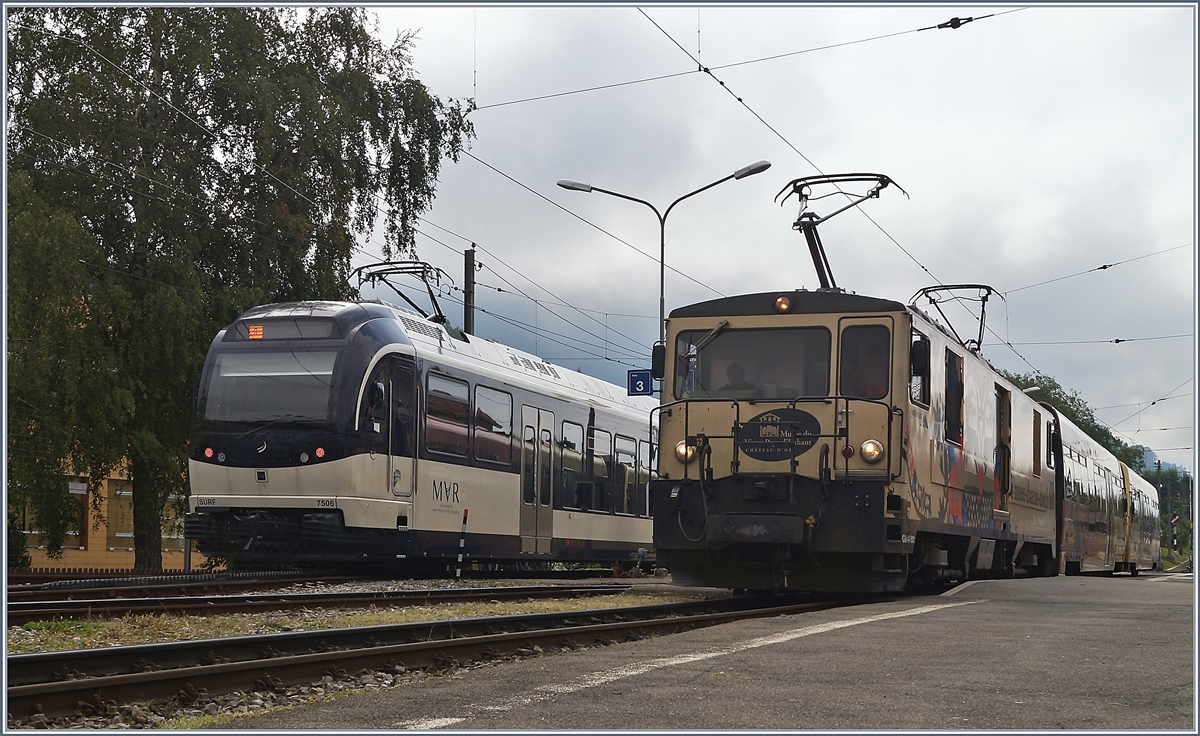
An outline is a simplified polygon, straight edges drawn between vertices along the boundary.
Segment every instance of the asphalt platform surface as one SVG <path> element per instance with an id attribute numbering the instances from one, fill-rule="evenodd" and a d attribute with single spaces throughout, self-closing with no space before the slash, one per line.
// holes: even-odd
<path id="1" fill-rule="evenodd" d="M 417 684 L 238 719 L 218 729 L 437 729 L 460 730 L 525 729 L 661 730 L 774 729 L 942 730 L 947 729 L 1196 730 L 1194 581 L 1191 574 L 1139 575 L 968 582 L 939 596 L 923 596 L 815 613 L 744 621 L 663 637 L 532 658 L 433 679 Z"/>

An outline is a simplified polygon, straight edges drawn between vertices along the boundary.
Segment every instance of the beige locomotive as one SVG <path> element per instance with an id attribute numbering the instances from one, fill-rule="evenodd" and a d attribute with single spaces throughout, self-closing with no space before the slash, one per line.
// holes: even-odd
<path id="1" fill-rule="evenodd" d="M 986 576 L 1052 575 L 1060 571 L 1130 571 L 1155 566 L 1157 502 L 1153 489 L 1125 467 L 1123 484 L 1111 483 L 1099 505 L 1085 513 L 1066 489 L 1070 460 L 1063 460 L 1062 423 L 1056 412 L 1005 379 L 980 355 L 984 326 L 981 311 L 978 338 L 968 341 L 915 305 L 849 293 L 835 285 L 815 228 L 823 220 L 803 211 L 809 185 L 873 180 L 879 184 L 856 205 L 892 182 L 878 174 L 800 179 L 788 185 L 801 194 L 802 211 L 796 225 L 807 238 L 823 287 L 814 291 L 768 292 L 723 298 L 682 307 L 670 313 L 665 344 L 656 349 L 655 372 L 662 380 L 662 404 L 656 409 L 662 450 L 653 490 L 655 552 L 678 583 L 775 590 L 886 591 Z M 983 307 L 991 287 L 967 284 L 918 291 L 935 306 L 946 292 L 973 291 Z M 1059 550 L 1072 520 L 1091 515 L 1090 531 L 1070 535 L 1074 565 Z M 1071 433 L 1072 442 L 1097 457 L 1105 451 L 1084 435 Z"/>

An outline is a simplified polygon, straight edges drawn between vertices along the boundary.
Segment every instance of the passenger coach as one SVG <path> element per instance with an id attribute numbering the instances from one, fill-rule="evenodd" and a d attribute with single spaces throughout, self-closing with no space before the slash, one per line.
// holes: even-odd
<path id="1" fill-rule="evenodd" d="M 442 562 L 457 556 L 465 520 L 467 554 L 474 560 L 574 561 L 590 560 L 634 562 L 649 555 L 652 534 L 647 483 L 654 453 L 647 415 L 656 402 L 501 344 L 473 336 L 452 336 L 443 325 L 384 302 L 279 303 L 250 309 L 214 338 L 203 370 L 189 464 L 191 493 L 186 532 L 206 555 L 244 562 L 381 564 L 430 559 Z"/>

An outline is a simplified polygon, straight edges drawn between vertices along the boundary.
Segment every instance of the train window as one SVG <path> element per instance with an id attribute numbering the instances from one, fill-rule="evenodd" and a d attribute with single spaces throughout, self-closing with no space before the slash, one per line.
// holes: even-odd
<path id="1" fill-rule="evenodd" d="M 1042 422 L 1040 412 L 1035 410 L 1033 413 L 1033 454 L 1034 463 L 1033 470 L 1033 475 L 1038 478 L 1041 474 L 1041 434 Z"/>
<path id="2" fill-rule="evenodd" d="M 523 441 L 522 500 L 525 505 L 533 505 L 536 498 L 536 459 L 535 455 L 536 443 L 536 429 L 532 426 L 524 426 Z"/>
<path id="3" fill-rule="evenodd" d="M 589 508 L 596 511 L 607 512 L 612 511 L 611 487 L 612 481 L 611 472 L 612 437 L 609 432 L 593 428 L 590 440 L 593 463 L 592 468 L 594 479 L 593 498 Z"/>
<path id="4" fill-rule="evenodd" d="M 413 457 L 415 449 L 415 387 L 412 366 L 393 363 L 391 387 L 393 401 L 392 424 L 393 428 L 391 440 L 393 455 Z"/>
<path id="5" fill-rule="evenodd" d="M 466 457 L 467 453 L 470 410 L 470 390 L 467 382 L 431 373 L 428 377 L 426 405 L 426 446 L 429 451 Z"/>
<path id="6" fill-rule="evenodd" d="M 477 460 L 507 464 L 511 462 L 513 398 L 510 394 L 480 385 L 475 390 L 475 407 L 473 433 L 474 454 Z"/>
<path id="7" fill-rule="evenodd" d="M 845 328 L 841 334 L 839 364 L 839 394 L 866 399 L 883 399 L 888 393 L 890 370 L 890 331 L 885 325 L 858 325 Z"/>
<path id="8" fill-rule="evenodd" d="M 205 420 L 239 422 L 286 421 L 328 421 L 331 417 L 330 410 L 334 368 L 338 354 L 334 351 L 309 351 L 296 349 L 288 351 L 219 353 L 216 357 L 203 398 Z"/>
<path id="9" fill-rule="evenodd" d="M 930 402 L 930 368 L 929 364 L 930 352 L 930 342 L 928 337 L 921 333 L 914 330 L 912 334 L 912 339 L 910 355 L 910 397 L 912 402 L 928 409 Z"/>
<path id="10" fill-rule="evenodd" d="M 947 348 L 945 356 L 946 377 L 945 386 L 945 413 L 944 426 L 945 440 L 961 445 L 963 441 L 963 411 L 964 407 L 963 358 Z"/>
<path id="11" fill-rule="evenodd" d="M 617 489 L 616 508 L 617 513 L 632 514 L 636 512 L 636 489 L 637 485 L 636 470 L 636 441 L 632 439 L 618 435 L 616 439 L 616 472 L 615 485 Z"/>
<path id="12" fill-rule="evenodd" d="M 540 478 L 539 483 L 539 504 L 545 508 L 551 505 L 553 467 L 552 459 L 553 437 L 551 429 L 542 429 L 540 434 L 539 463 Z"/>
<path id="13" fill-rule="evenodd" d="M 828 330 L 820 327 L 799 328 L 688 330 L 679 333 L 676 343 L 676 356 L 673 390 L 676 399 L 694 398 L 785 399 L 828 395 L 831 338 Z"/>
<path id="14" fill-rule="evenodd" d="M 1050 469 L 1054 469 L 1054 439 L 1053 426 L 1052 422 L 1047 421 L 1046 426 L 1046 444 L 1045 448 L 1046 456 L 1046 466 Z"/>
<path id="15" fill-rule="evenodd" d="M 583 427 L 575 423 L 563 421 L 562 426 L 561 453 L 560 461 L 561 473 L 561 486 L 560 499 L 564 508 L 577 509 L 586 509 L 590 498 L 591 488 L 580 482 L 583 475 Z"/>
<path id="16" fill-rule="evenodd" d="M 649 491 L 649 483 L 654 465 L 654 461 L 657 448 L 650 441 L 638 441 L 638 492 L 637 515 L 650 517 L 652 515 L 650 510 L 651 498 Z"/>

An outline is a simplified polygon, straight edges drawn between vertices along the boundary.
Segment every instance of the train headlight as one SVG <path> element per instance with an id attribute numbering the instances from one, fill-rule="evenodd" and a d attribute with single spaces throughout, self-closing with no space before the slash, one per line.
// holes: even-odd
<path id="1" fill-rule="evenodd" d="M 694 460 L 696 452 L 696 447 L 688 444 L 686 440 L 681 440 L 676 445 L 674 449 L 676 458 L 683 464 L 687 464 Z"/>
<path id="2" fill-rule="evenodd" d="M 862 444 L 860 448 L 860 453 L 862 458 L 865 462 L 873 464 L 879 461 L 883 456 L 884 452 L 882 444 L 878 441 L 873 439 L 869 439 Z"/>
<path id="3" fill-rule="evenodd" d="M 774 305 L 777 312 L 782 313 L 790 313 L 792 306 L 792 302 L 790 297 L 786 295 L 779 295 L 775 300 Z"/>

